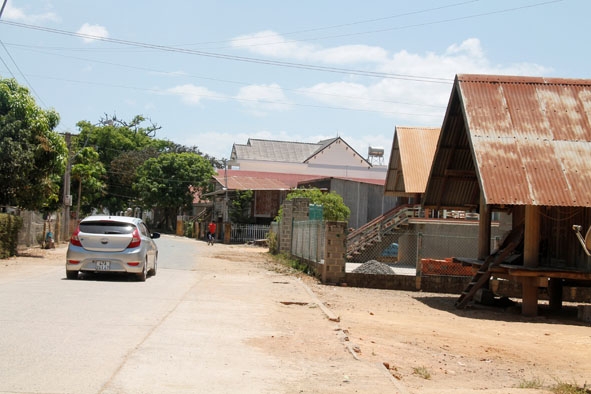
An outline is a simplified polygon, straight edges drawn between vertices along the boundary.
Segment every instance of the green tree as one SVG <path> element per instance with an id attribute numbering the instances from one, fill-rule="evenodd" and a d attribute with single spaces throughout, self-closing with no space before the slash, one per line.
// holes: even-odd
<path id="1" fill-rule="evenodd" d="M 164 225 L 167 230 L 172 230 L 176 215 L 181 211 L 191 210 L 195 191 L 200 188 L 205 189 L 209 184 L 210 180 L 214 173 L 211 163 L 203 157 L 195 153 L 186 152 L 184 153 L 165 153 L 155 158 L 148 159 L 137 170 L 137 180 L 133 188 L 139 193 L 143 207 L 158 208 L 164 211 L 164 223 L 159 223 L 158 228 Z"/>
<path id="2" fill-rule="evenodd" d="M 236 191 L 230 200 L 229 205 L 229 213 L 231 221 L 235 223 L 249 223 L 251 220 L 251 213 L 250 215 L 252 204 L 254 194 L 252 190 L 245 190 L 243 191 Z"/>
<path id="3" fill-rule="evenodd" d="M 322 205 L 323 209 L 323 219 L 333 221 L 348 221 L 350 214 L 350 209 L 345 204 L 341 196 L 334 192 L 327 193 L 315 188 L 309 189 L 296 189 L 292 191 L 287 195 L 286 199 L 291 200 L 295 198 L 306 198 L 310 199 L 310 203 L 313 204 Z M 280 220 L 282 216 L 282 209 L 280 209 L 277 220 Z"/>
<path id="4" fill-rule="evenodd" d="M 95 207 L 103 207 L 112 212 L 123 210 L 139 197 L 133 188 L 137 169 L 146 159 L 156 156 L 162 152 L 168 151 L 173 144 L 167 141 L 155 139 L 155 132 L 161 128 L 153 123 L 146 126 L 142 125 L 148 120 L 139 114 L 129 122 L 119 119 L 115 116 L 109 117 L 105 115 L 96 125 L 86 121 L 80 121 L 77 125 L 80 132 L 76 139 L 76 148 L 93 147 L 99 154 L 99 160 L 103 165 L 106 172 L 106 196 L 101 196 L 90 203 Z"/>
<path id="5" fill-rule="evenodd" d="M 13 79 L 0 79 L 0 186 L 0 205 L 8 205 L 17 206 L 25 209 L 50 211 L 56 207 L 59 200 L 60 180 L 65 168 L 67 157 L 67 148 L 63 137 L 54 131 L 59 122 L 59 114 L 53 110 L 44 110 L 38 107 L 26 88 L 21 86 Z"/>
<path id="6" fill-rule="evenodd" d="M 99 160 L 99 154 L 91 147 L 86 147 L 77 152 L 73 160 L 75 164 L 72 165 L 71 175 L 72 179 L 77 183 L 77 207 L 76 212 L 77 218 L 81 218 L 81 213 L 90 213 L 91 209 L 96 207 L 91 203 L 100 198 L 104 195 L 106 185 L 104 181 L 106 173 L 104 166 Z"/>

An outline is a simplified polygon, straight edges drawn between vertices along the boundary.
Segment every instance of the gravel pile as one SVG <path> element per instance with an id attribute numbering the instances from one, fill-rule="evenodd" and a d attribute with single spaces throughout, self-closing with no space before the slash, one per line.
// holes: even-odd
<path id="1" fill-rule="evenodd" d="M 393 271 L 388 265 L 378 261 L 374 260 L 369 260 L 353 270 L 352 273 L 373 274 L 377 274 L 394 275 Z"/>

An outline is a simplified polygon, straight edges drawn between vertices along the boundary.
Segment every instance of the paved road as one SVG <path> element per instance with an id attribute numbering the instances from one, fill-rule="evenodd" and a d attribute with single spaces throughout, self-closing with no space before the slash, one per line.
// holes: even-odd
<path id="1" fill-rule="evenodd" d="M 306 393 L 398 392 L 390 378 L 376 366 L 357 361 L 346 350 L 346 345 L 337 335 L 338 329 L 319 308 L 293 309 L 280 302 L 287 300 L 315 304 L 314 296 L 297 279 L 267 270 L 259 265 L 234 260 L 232 247 L 225 245 L 208 246 L 203 242 L 164 235 L 158 242 L 160 252 L 157 276 L 140 283 L 123 277 L 88 277 L 76 281 L 66 280 L 63 265 L 44 265 L 41 260 L 35 270 L 23 270 L 21 275 L 0 276 L 0 393 L 94 394 L 131 393 Z M 315 344 L 316 352 L 308 354 L 305 333 L 311 329 L 326 334 L 323 343 Z M 307 325 L 301 328 L 292 322 L 295 315 L 304 313 Z M 318 358 L 318 351 L 327 348 L 326 359 Z M 267 346 L 267 341 L 276 341 L 277 346 Z"/>

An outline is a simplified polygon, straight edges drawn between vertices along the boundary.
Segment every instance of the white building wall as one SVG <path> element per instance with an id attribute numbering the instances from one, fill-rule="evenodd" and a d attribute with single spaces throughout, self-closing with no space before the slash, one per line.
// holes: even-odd
<path id="1" fill-rule="evenodd" d="M 353 167 L 362 167 L 367 168 L 368 164 L 366 160 L 358 154 L 351 148 L 340 140 L 338 140 L 333 143 L 308 160 L 309 164 L 318 164 L 337 165 Z"/>
<path id="2" fill-rule="evenodd" d="M 365 167 L 349 165 L 335 164 L 317 164 L 278 162 L 271 162 L 248 160 L 240 160 L 239 165 L 239 169 L 245 171 L 257 171 L 309 175 L 330 177 L 353 178 L 381 180 L 385 180 L 387 172 L 387 166 L 381 166 L 367 167 L 367 163 Z M 342 164 L 342 156 L 340 161 Z"/>

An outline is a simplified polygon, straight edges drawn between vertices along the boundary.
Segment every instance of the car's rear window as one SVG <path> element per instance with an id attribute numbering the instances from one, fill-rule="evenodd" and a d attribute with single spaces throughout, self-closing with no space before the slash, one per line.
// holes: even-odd
<path id="1" fill-rule="evenodd" d="M 131 234 L 135 228 L 135 226 L 129 223 L 124 223 L 108 221 L 89 221 L 80 223 L 80 231 L 85 233 L 100 234 Z"/>

